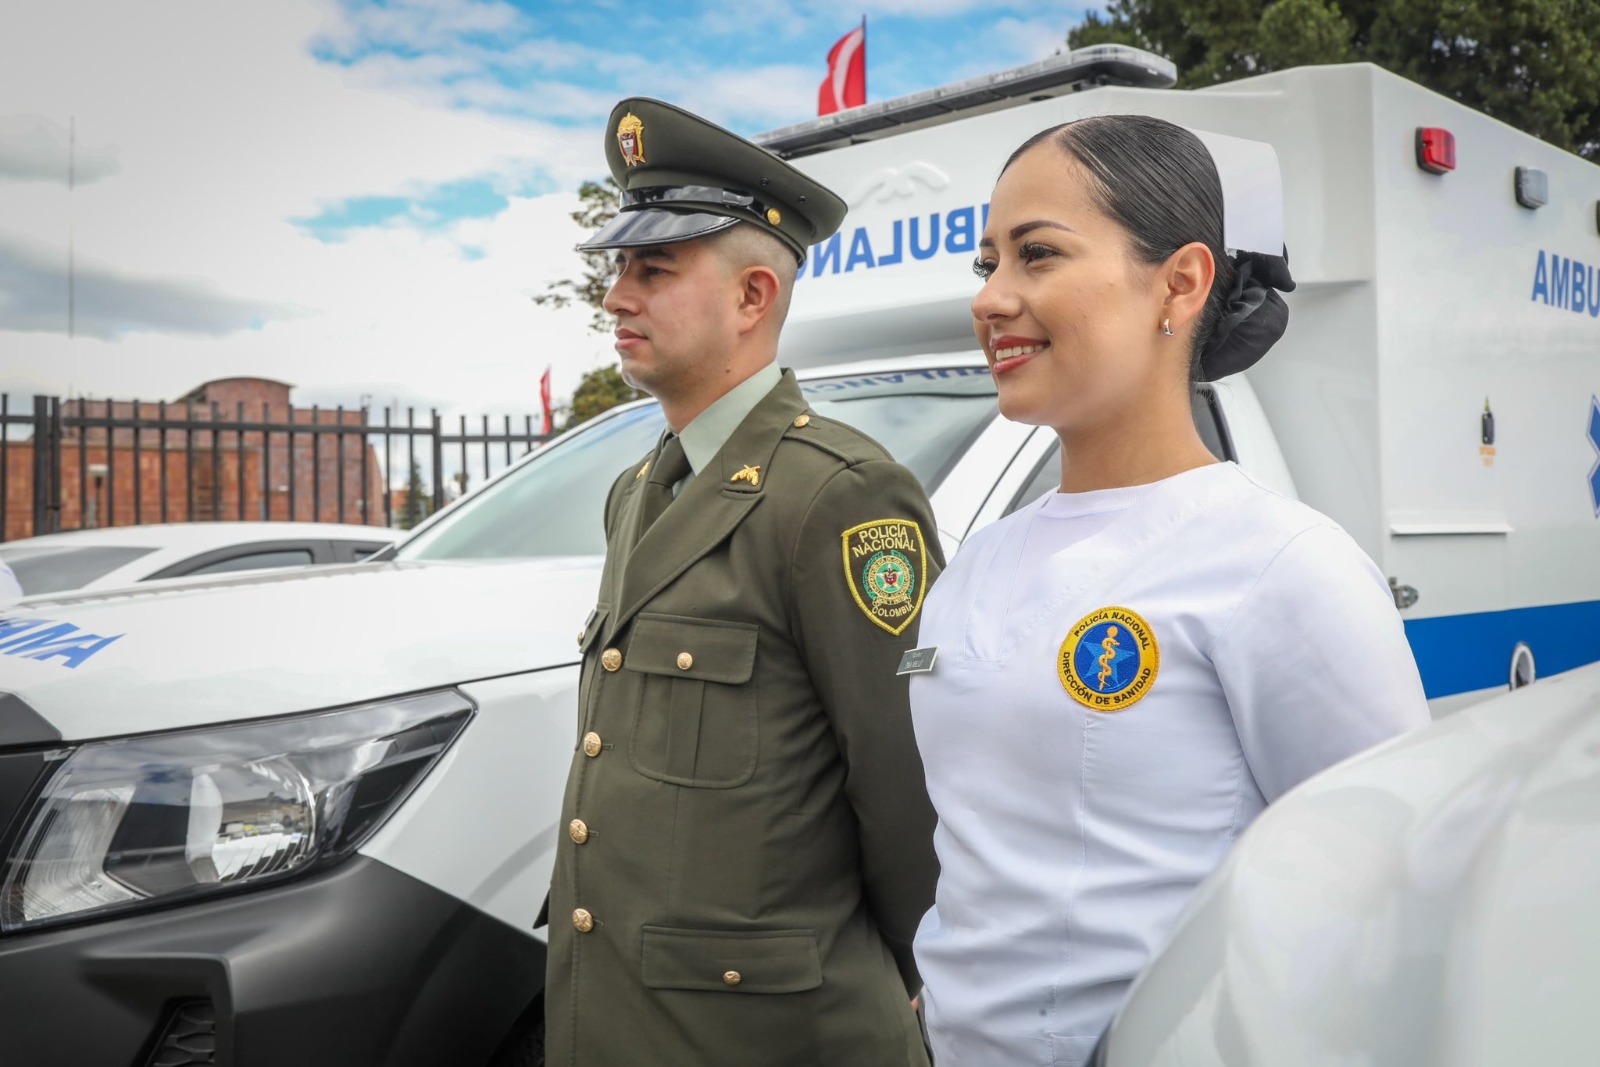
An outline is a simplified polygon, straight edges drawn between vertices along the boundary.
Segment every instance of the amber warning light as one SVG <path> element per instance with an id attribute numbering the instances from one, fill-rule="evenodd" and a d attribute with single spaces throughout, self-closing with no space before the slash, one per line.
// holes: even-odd
<path id="1" fill-rule="evenodd" d="M 1434 174 L 1442 174 L 1456 169 L 1456 147 L 1454 135 L 1446 129 L 1435 127 L 1419 127 L 1416 131 L 1416 157 L 1419 168 Z"/>

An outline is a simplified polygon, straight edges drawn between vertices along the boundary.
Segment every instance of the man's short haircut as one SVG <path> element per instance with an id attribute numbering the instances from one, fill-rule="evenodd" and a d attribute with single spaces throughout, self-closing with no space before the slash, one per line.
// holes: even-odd
<path id="1" fill-rule="evenodd" d="M 709 238 L 716 251 L 733 270 L 742 270 L 751 266 L 764 266 L 773 271 L 779 280 L 778 291 L 770 318 L 775 327 L 781 327 L 787 316 L 799 265 L 791 248 L 778 238 L 761 230 L 755 226 L 741 222 Z"/>

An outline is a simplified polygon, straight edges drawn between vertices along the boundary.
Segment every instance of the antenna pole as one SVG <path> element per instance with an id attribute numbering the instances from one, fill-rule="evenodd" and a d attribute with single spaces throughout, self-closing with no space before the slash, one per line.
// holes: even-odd
<path id="1" fill-rule="evenodd" d="M 67 286 L 68 336 L 70 341 L 75 335 L 75 259 L 74 222 L 72 210 L 72 194 L 75 188 L 75 115 L 69 119 L 69 153 L 68 180 L 69 202 L 69 232 Z"/>

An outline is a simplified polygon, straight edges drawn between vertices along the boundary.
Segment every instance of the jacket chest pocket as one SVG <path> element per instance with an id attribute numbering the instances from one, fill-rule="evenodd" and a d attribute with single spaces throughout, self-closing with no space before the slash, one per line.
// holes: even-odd
<path id="1" fill-rule="evenodd" d="M 672 784 L 704 788 L 732 788 L 748 782 L 755 772 L 758 747 L 757 687 L 752 681 L 760 628 L 751 624 L 642 613 L 635 618 L 626 661 L 627 668 L 641 675 L 629 745 L 632 764 L 643 775 Z"/>

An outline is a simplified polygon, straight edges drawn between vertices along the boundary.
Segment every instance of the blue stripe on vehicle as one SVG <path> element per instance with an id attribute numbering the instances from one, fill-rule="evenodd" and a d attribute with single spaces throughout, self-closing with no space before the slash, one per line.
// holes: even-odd
<path id="1" fill-rule="evenodd" d="M 1409 620 L 1404 625 L 1429 699 L 1507 685 L 1512 651 L 1518 642 L 1526 643 L 1534 654 L 1538 676 L 1547 676 L 1600 660 L 1600 600 Z"/>

